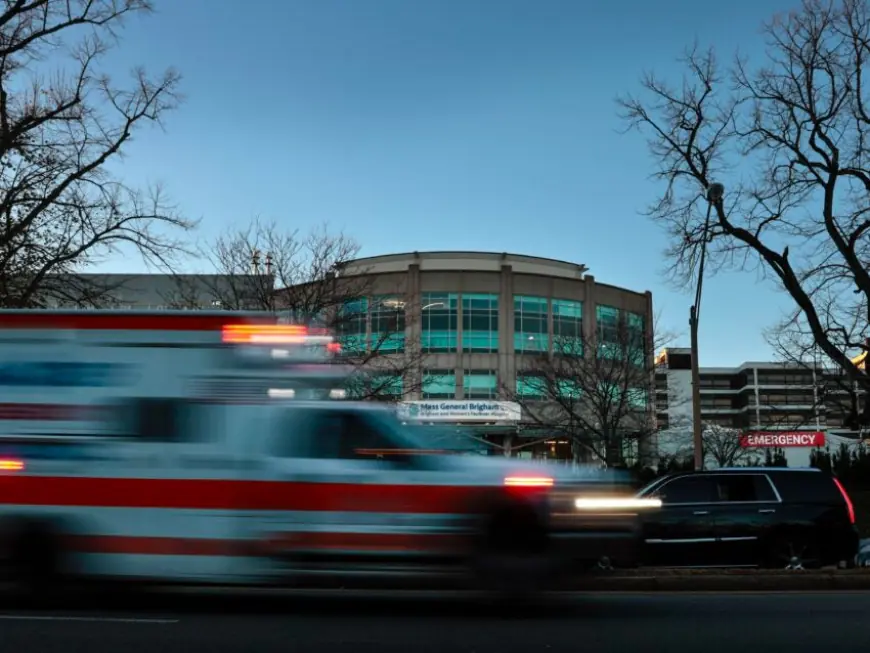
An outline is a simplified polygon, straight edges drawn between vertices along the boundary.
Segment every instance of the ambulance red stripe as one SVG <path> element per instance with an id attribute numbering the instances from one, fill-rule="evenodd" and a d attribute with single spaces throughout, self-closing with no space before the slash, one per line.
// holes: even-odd
<path id="1" fill-rule="evenodd" d="M 215 313 L 168 314 L 155 312 L 151 314 L 144 312 L 137 313 L 76 311 L 67 314 L 30 312 L 0 312 L 0 329 L 54 329 L 63 330 L 84 329 L 88 330 L 183 331 L 220 331 L 226 324 L 274 324 L 276 319 L 273 315 L 235 314 L 231 312 Z"/>
<path id="2" fill-rule="evenodd" d="M 269 554 L 274 555 L 296 551 L 338 552 L 343 551 L 391 553 L 411 552 L 416 553 L 449 552 L 461 546 L 462 540 L 453 534 L 405 534 L 318 532 L 302 532 L 277 536 L 264 543 L 250 540 L 128 536 L 116 535 L 85 535 L 67 536 L 65 543 L 69 550 L 80 553 L 136 555 L 165 555 L 242 557 Z"/>
<path id="3" fill-rule="evenodd" d="M 254 543 L 242 540 L 210 539 L 159 537 L 124 536 L 114 535 L 110 536 L 102 535 L 87 536 L 83 535 L 67 536 L 65 543 L 69 550 L 81 553 L 164 555 L 215 556 L 244 556 L 256 554 L 256 549 Z"/>
<path id="4" fill-rule="evenodd" d="M 99 406 L 75 404 L 17 403 L 0 403 L 0 420 L 17 421 L 81 421 L 99 418 L 105 412 L 105 408 Z"/>
<path id="5" fill-rule="evenodd" d="M 297 532 L 269 541 L 269 547 L 274 550 L 287 552 L 296 551 L 340 551 L 397 553 L 406 552 L 445 552 L 458 548 L 462 543 L 462 539 L 455 534 L 449 533 L 357 533 L 335 532 Z"/>
<path id="6" fill-rule="evenodd" d="M 471 501 L 477 494 L 490 490 L 482 486 L 362 484 L 206 479 L 120 478 L 42 476 L 12 473 L 0 477 L 0 504 L 12 505 L 68 506 L 262 511 L 321 511 L 450 514 L 467 513 Z"/>

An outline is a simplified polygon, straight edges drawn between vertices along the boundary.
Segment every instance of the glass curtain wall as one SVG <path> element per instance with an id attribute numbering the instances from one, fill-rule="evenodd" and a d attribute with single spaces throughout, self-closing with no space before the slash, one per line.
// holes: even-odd
<path id="1" fill-rule="evenodd" d="M 482 294 L 462 293 L 462 323 L 463 327 L 462 340 L 462 350 L 468 352 L 485 352 L 494 353 L 498 351 L 498 294 Z"/>
<path id="2" fill-rule="evenodd" d="M 423 376 L 422 393 L 423 399 L 454 399 L 456 392 L 456 378 L 455 371 L 450 369 L 430 369 L 425 371 Z"/>
<path id="3" fill-rule="evenodd" d="M 519 353 L 537 353 L 549 351 L 548 314 L 548 300 L 544 297 L 514 295 L 514 352 Z"/>
<path id="4" fill-rule="evenodd" d="M 465 370 L 463 376 L 463 384 L 464 398 L 469 399 L 495 399 L 498 395 L 498 378 L 496 370 Z"/>
<path id="5" fill-rule="evenodd" d="M 459 297 L 458 293 L 427 292 L 422 294 L 421 311 L 422 340 L 421 345 L 423 353 L 444 353 L 456 351 L 458 342 L 458 319 Z"/>
<path id="6" fill-rule="evenodd" d="M 405 351 L 405 329 L 406 323 L 404 298 L 394 295 L 379 295 L 371 298 L 370 307 L 371 332 L 369 339 L 369 348 L 371 352 L 386 353 L 400 353 Z"/>
<path id="7" fill-rule="evenodd" d="M 583 325 L 582 321 L 583 305 L 581 301 L 577 301 L 561 299 L 553 299 L 552 303 L 553 317 L 553 328 L 554 352 L 569 356 L 573 355 L 584 356 L 583 335 Z"/>

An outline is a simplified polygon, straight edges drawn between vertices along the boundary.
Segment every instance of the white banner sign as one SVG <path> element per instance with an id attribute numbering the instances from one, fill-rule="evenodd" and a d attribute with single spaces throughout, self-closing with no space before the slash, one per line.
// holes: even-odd
<path id="1" fill-rule="evenodd" d="M 501 401 L 461 400 L 419 401 L 400 402 L 398 407 L 400 418 L 409 420 L 431 422 L 520 422 L 522 414 L 521 406 L 517 403 Z"/>

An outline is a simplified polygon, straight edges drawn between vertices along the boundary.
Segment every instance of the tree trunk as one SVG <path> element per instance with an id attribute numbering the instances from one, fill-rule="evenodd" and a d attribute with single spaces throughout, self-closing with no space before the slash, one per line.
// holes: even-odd
<path id="1" fill-rule="evenodd" d="M 573 462 L 576 464 L 581 462 L 583 459 L 583 449 L 580 444 L 576 439 L 571 439 L 571 450 Z"/>
<path id="2" fill-rule="evenodd" d="M 622 437 L 616 434 L 613 434 L 606 439 L 605 462 L 608 468 L 621 467 L 624 462 L 623 458 Z"/>
<path id="3" fill-rule="evenodd" d="M 654 441 L 655 435 L 652 433 L 642 433 L 638 439 L 638 462 L 642 468 L 652 466 L 655 461 L 656 442 Z"/>

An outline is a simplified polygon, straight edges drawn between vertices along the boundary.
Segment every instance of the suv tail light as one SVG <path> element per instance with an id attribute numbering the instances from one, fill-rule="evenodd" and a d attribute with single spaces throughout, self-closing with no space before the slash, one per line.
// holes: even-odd
<path id="1" fill-rule="evenodd" d="M 833 480 L 841 494 L 846 504 L 849 517 L 850 523 L 854 525 L 856 523 L 856 519 L 854 507 L 852 502 L 849 496 L 841 482 L 835 477 Z"/>

